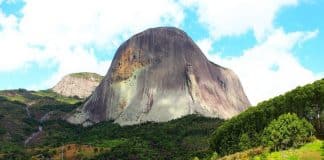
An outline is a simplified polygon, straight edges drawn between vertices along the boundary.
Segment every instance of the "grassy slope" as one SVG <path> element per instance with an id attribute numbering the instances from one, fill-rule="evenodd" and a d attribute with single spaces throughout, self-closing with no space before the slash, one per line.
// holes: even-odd
<path id="1" fill-rule="evenodd" d="M 8 101 L 8 100 L 1 97 L 0 98 L 0 148 L 0 152 L 10 152 L 18 147 L 23 143 L 24 139 L 26 139 L 28 135 L 37 130 L 37 127 L 38 123 L 33 120 L 29 119 L 24 108 L 25 106 L 24 104 L 17 102 Z"/>
<path id="2" fill-rule="evenodd" d="M 33 95 L 38 96 L 44 98 L 44 97 L 51 98 L 55 99 L 57 101 L 68 104 L 75 104 L 82 101 L 82 99 L 80 99 L 73 97 L 66 97 L 58 94 L 50 90 L 40 90 L 42 91 L 32 92 Z"/>
<path id="3" fill-rule="evenodd" d="M 298 149 L 293 149 L 282 151 L 267 153 L 263 155 L 266 159 L 273 160 L 315 160 L 319 160 L 324 159 L 324 146 L 323 148 L 324 141 L 316 140 L 314 142 L 310 143 L 307 144 Z M 253 158 L 256 160 L 262 159 L 261 158 L 262 156 L 257 156 Z"/>
<path id="4" fill-rule="evenodd" d="M 103 76 L 100 75 L 95 73 L 85 72 L 81 72 L 79 73 L 74 73 L 70 74 L 70 76 L 80 78 L 89 79 L 93 79 L 99 82 L 103 79 Z"/>
<path id="5" fill-rule="evenodd" d="M 268 149 L 258 148 L 251 149 L 244 151 L 240 152 L 217 159 L 220 160 L 237 160 L 235 159 L 244 160 L 320 160 L 324 159 L 324 141 L 322 140 L 315 140 L 315 141 L 308 143 L 301 147 L 297 149 L 292 149 L 274 152 L 270 152 L 266 150 Z M 210 159 L 213 160 L 217 160 L 215 159 Z"/>
<path id="6" fill-rule="evenodd" d="M 58 118 L 69 112 L 75 108 L 81 100 L 67 97 L 63 97 L 52 92 L 48 91 L 38 91 L 40 92 L 29 91 L 22 89 L 17 90 L 12 90 L 0 91 L 0 160 L 3 153 L 19 155 L 18 152 L 23 154 L 24 150 L 24 142 L 29 135 L 38 130 L 38 126 L 41 125 L 40 118 L 49 112 L 53 111 L 52 118 Z M 28 106 L 30 113 L 31 118 L 28 116 L 26 108 Z"/>

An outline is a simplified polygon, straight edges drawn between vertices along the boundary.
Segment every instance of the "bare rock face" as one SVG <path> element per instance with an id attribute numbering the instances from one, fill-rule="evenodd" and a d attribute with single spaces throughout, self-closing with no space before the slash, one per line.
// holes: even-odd
<path id="1" fill-rule="evenodd" d="M 178 29 L 169 27 L 161 27 L 146 30 L 132 37 L 121 45 L 116 53 L 110 68 L 107 74 L 91 96 L 72 116 L 68 118 L 69 122 L 86 126 L 102 121 L 109 120 L 113 120 L 122 125 L 138 124 L 142 122 L 151 121 L 161 122 L 171 120 L 189 114 L 198 114 L 210 117 L 229 118 L 245 110 L 250 104 L 245 94 L 238 78 L 233 71 L 210 62 L 204 55 L 198 47 L 186 33 Z"/>
<path id="2" fill-rule="evenodd" d="M 64 76 L 62 80 L 52 88 L 53 91 L 59 94 L 66 96 L 77 96 L 81 98 L 85 98 L 89 96 L 95 89 L 99 84 L 103 77 L 95 73 L 81 72 L 83 73 L 75 73 Z"/>

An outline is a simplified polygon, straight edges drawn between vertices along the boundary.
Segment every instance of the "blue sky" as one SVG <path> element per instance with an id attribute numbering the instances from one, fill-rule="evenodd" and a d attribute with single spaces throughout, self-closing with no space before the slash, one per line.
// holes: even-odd
<path id="1" fill-rule="evenodd" d="M 204 1 L 192 0 L 158 0 L 153 2 L 148 0 L 130 1 L 123 0 L 119 2 L 63 0 L 52 1 L 40 0 L 0 0 L 0 89 L 6 89 L 25 88 L 34 90 L 50 88 L 66 74 L 84 71 L 94 72 L 104 75 L 107 71 L 111 61 L 118 46 L 132 35 L 151 27 L 164 26 L 175 26 L 185 31 L 195 41 L 210 60 L 233 70 L 239 77 L 249 98 L 253 104 L 287 91 L 299 85 L 305 84 L 324 77 L 324 23 L 323 19 L 324 1 L 316 0 L 258 0 L 208 0 Z"/>

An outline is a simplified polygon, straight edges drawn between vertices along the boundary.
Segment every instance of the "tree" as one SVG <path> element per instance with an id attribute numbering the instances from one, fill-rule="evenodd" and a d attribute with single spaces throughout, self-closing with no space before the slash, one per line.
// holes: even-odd
<path id="1" fill-rule="evenodd" d="M 271 149 L 276 150 L 286 149 L 290 147 L 298 147 L 302 145 L 311 140 L 311 138 L 314 134 L 315 130 L 311 124 L 307 121 L 304 119 L 300 119 L 295 113 L 291 114 L 292 113 L 288 113 L 280 116 L 276 119 L 270 122 L 270 123 L 264 130 L 262 139 L 263 143 L 265 146 L 269 146 Z"/>
<path id="2" fill-rule="evenodd" d="M 249 135 L 245 133 L 241 135 L 240 139 L 239 146 L 241 150 L 246 150 L 252 147 L 251 141 Z"/>

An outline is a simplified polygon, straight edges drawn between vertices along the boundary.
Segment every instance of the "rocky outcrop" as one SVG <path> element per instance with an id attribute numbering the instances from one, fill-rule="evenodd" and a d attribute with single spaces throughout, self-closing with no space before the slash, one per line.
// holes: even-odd
<path id="1" fill-rule="evenodd" d="M 95 73 L 91 73 L 84 72 L 80 73 L 75 73 L 64 76 L 62 80 L 52 88 L 53 91 L 59 94 L 72 97 L 73 96 L 77 96 L 80 98 L 85 98 L 89 96 L 95 89 L 99 84 L 103 77 Z"/>
<path id="2" fill-rule="evenodd" d="M 208 61 L 199 48 L 186 33 L 176 28 L 166 27 L 152 28 L 133 36 L 119 47 L 112 62 L 111 66 L 107 74 L 91 96 L 73 115 L 68 118 L 69 122 L 78 124 L 89 125 L 102 121 L 109 120 L 113 120 L 122 125 L 136 124 L 148 121 L 152 121 L 161 122 L 166 121 L 190 114 L 198 114 L 210 117 L 229 118 L 245 110 L 250 104 L 245 94 L 238 78 L 233 71 Z"/>

